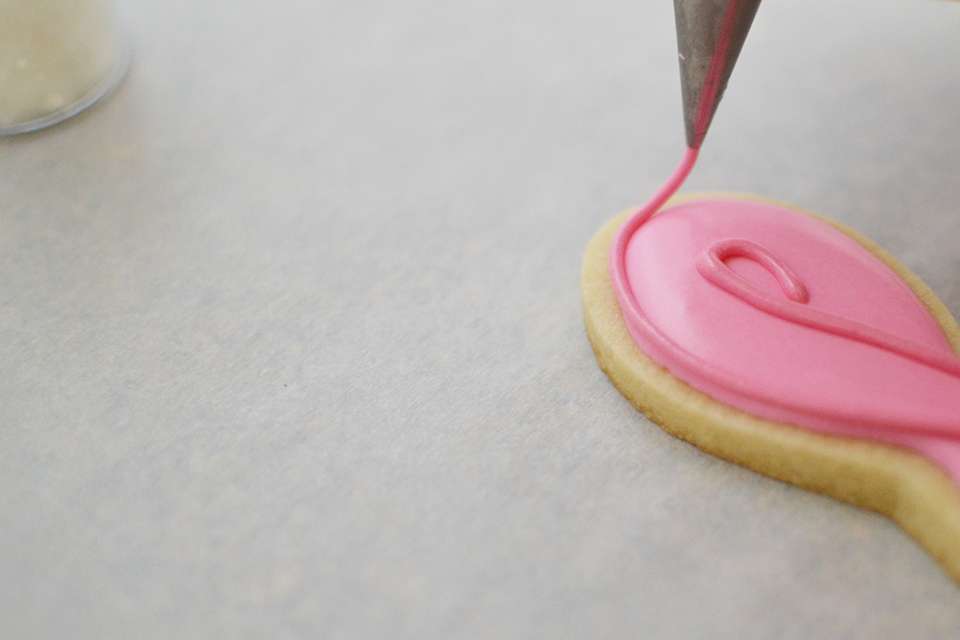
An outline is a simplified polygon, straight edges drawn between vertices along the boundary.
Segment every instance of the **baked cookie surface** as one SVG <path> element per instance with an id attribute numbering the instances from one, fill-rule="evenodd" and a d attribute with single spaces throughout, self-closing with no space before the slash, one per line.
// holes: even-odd
<path id="1" fill-rule="evenodd" d="M 829 495 L 887 515 L 915 538 L 960 582 L 960 490 L 952 477 L 939 465 L 910 450 L 870 440 L 827 434 L 762 417 L 722 402 L 684 382 L 642 350 L 628 328 L 610 274 L 610 245 L 628 213 L 607 222 L 590 243 L 584 258 L 581 283 L 587 332 L 600 366 L 625 397 L 668 432 L 709 452 L 774 478 Z M 771 204 L 804 214 L 843 233 L 880 260 L 913 291 L 934 320 L 955 353 L 960 345 L 960 330 L 948 311 L 924 283 L 886 252 L 856 232 L 811 213 L 786 205 L 748 196 L 698 195 L 672 199 L 661 211 L 682 203 L 709 198 Z"/>

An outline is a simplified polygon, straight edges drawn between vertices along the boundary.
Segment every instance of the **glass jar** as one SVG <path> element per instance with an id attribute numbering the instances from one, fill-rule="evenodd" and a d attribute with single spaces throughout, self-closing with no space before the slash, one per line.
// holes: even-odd
<path id="1" fill-rule="evenodd" d="M 129 48 L 120 35 L 113 6 L 109 0 L 0 0 L 0 135 L 20 133 L 45 127 L 75 115 L 115 89 L 125 74 L 129 63 Z"/>

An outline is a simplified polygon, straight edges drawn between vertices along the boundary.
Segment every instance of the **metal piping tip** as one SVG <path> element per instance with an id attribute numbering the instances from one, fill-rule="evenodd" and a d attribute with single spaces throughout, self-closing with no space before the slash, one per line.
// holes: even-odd
<path id="1" fill-rule="evenodd" d="M 687 145 L 698 150 L 702 143 L 758 8 L 761 0 L 674 0 L 681 74 L 681 80 Z"/>

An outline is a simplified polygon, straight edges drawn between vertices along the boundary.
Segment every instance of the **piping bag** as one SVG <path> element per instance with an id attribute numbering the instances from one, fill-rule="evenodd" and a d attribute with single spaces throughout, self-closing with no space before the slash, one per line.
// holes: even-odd
<path id="1" fill-rule="evenodd" d="M 761 0 L 674 0 L 681 78 L 681 83 L 687 147 L 699 150 L 758 8 Z"/>

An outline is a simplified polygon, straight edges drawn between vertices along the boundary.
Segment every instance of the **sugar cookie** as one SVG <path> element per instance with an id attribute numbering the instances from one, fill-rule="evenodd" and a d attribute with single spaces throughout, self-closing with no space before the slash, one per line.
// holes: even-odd
<path id="1" fill-rule="evenodd" d="M 587 333 L 600 365 L 623 395 L 666 431 L 712 453 L 769 476 L 877 511 L 894 519 L 960 582 L 960 357 L 960 327 L 928 287 L 887 252 L 853 230 L 802 209 L 750 196 L 701 195 L 672 199 L 663 206 L 653 198 L 646 213 L 624 214 L 607 223 L 589 244 L 584 258 L 581 284 Z M 659 194 L 664 201 L 686 175 L 682 175 Z"/>

